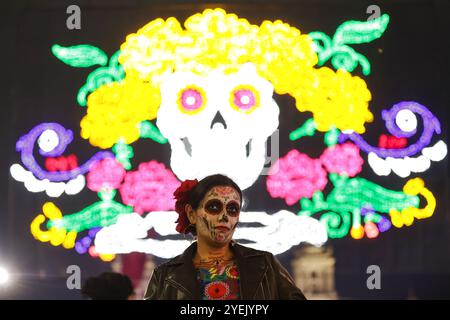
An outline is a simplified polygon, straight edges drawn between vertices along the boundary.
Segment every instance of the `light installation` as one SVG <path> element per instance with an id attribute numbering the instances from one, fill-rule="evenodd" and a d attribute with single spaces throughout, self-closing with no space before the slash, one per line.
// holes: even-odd
<path id="1" fill-rule="evenodd" d="M 61 63 L 90 71 L 74 98 L 86 113 L 80 121 L 80 136 L 99 150 L 88 159 L 81 159 L 74 153 L 63 153 L 74 138 L 73 132 L 56 123 L 42 123 L 20 138 L 15 146 L 22 162 L 11 165 L 11 175 L 32 192 L 46 192 L 49 197 L 72 196 L 87 187 L 100 198 L 76 212 L 62 215 L 57 199 L 45 203 L 30 225 L 35 239 L 110 262 L 119 253 L 145 252 L 167 259 L 183 251 L 190 242 L 176 233 L 173 192 L 181 180 L 199 178 L 215 173 L 227 174 L 244 189 L 250 189 L 258 179 L 265 179 L 268 196 L 283 199 L 287 205 L 276 212 L 242 212 L 241 222 L 257 226 L 238 226 L 235 236 L 250 246 L 279 254 L 304 241 L 320 246 L 330 238 L 375 239 L 389 230 L 412 225 L 415 221 L 432 217 L 437 205 L 436 199 L 421 177 L 410 177 L 401 190 L 378 184 L 360 176 L 366 163 L 378 175 L 395 174 L 401 178 L 425 171 L 447 155 L 447 144 L 438 138 L 441 133 L 440 122 L 427 107 L 415 101 L 401 101 L 379 114 L 373 114 L 368 106 L 373 95 L 362 77 L 370 74 L 372 67 L 367 58 L 353 49 L 351 45 L 369 43 L 381 37 L 387 29 L 390 19 L 386 13 L 371 21 L 347 21 L 338 26 L 332 38 L 317 30 L 308 34 L 279 20 L 254 25 L 221 9 L 207 9 L 186 19 L 183 25 L 176 18 L 156 19 L 129 35 L 117 51 L 110 57 L 101 49 L 88 44 L 68 46 L 54 45 L 50 51 Z M 296 146 L 273 162 L 266 176 L 261 174 L 266 161 L 266 144 L 269 137 L 278 132 L 281 106 L 275 101 L 274 93 L 293 96 L 297 111 L 309 113 L 311 117 L 286 137 Z M 133 142 L 143 139 L 171 148 L 169 167 L 152 159 L 135 164 Z M 323 136 L 323 152 L 312 157 L 302 150 L 301 142 L 315 136 Z M 378 145 L 362 136 L 381 115 L 386 131 L 379 136 Z M 329 60 L 332 68 L 324 66 Z"/>
<path id="2" fill-rule="evenodd" d="M 331 58 L 332 65 L 337 69 L 341 68 L 351 72 L 356 68 L 358 64 L 361 66 L 362 72 L 366 76 L 370 74 L 371 70 L 370 64 L 367 58 L 350 47 L 349 44 L 358 44 L 370 42 L 382 36 L 389 22 L 389 15 L 384 14 L 379 17 L 368 22 L 352 21 L 348 21 L 340 25 L 337 29 L 332 39 L 323 32 L 312 32 L 309 34 L 315 42 L 316 47 L 315 49 L 318 55 L 318 66 L 322 65 Z"/>
<path id="3" fill-rule="evenodd" d="M 113 54 L 109 60 L 109 66 L 105 66 L 108 60 L 107 54 L 100 49 L 94 46 L 88 45 L 81 45 L 68 47 L 64 47 L 56 44 L 51 48 L 53 54 L 60 60 L 66 64 L 73 67 L 84 68 L 90 67 L 97 64 L 102 65 L 88 75 L 86 83 L 79 89 L 77 96 L 77 102 L 82 106 L 86 106 L 87 100 L 87 96 L 101 86 L 108 83 L 121 81 L 124 77 L 124 70 L 118 62 L 119 51 Z"/>
<path id="4" fill-rule="evenodd" d="M 120 188 L 121 197 L 125 204 L 133 206 L 135 212 L 140 213 L 171 209 L 172 211 L 175 207 L 175 201 L 171 195 L 178 186 L 179 182 L 175 175 L 162 164 L 154 161 L 140 164 L 137 171 L 129 171 L 126 176 L 124 181 Z"/>
<path id="5" fill-rule="evenodd" d="M 101 159 L 114 157 L 112 153 L 108 151 L 102 151 L 98 152 L 82 165 L 66 171 L 50 171 L 42 168 L 36 160 L 33 153 L 36 142 L 39 146 L 38 151 L 41 156 L 48 157 L 60 156 L 65 150 L 68 144 L 72 142 L 73 138 L 73 134 L 71 130 L 67 130 L 57 123 L 44 123 L 35 127 L 27 134 L 21 137 L 16 144 L 16 149 L 21 155 L 22 164 L 40 180 L 45 179 L 54 182 L 68 181 L 82 174 L 87 173 L 94 162 Z"/>
<path id="6" fill-rule="evenodd" d="M 378 147 L 370 145 L 361 135 L 354 133 L 341 133 L 338 140 L 342 142 L 349 139 L 358 145 L 359 148 L 368 154 L 368 161 L 374 172 L 380 175 L 387 175 L 392 171 L 401 177 L 407 177 L 413 172 L 425 172 L 430 166 L 430 161 L 440 161 L 447 155 L 447 147 L 444 141 L 440 140 L 430 147 L 433 136 L 441 133 L 440 121 L 424 106 L 416 102 L 409 101 L 405 101 L 394 105 L 391 109 L 382 111 L 382 117 L 388 132 L 392 135 L 390 140 L 397 142 L 389 145 L 387 137 L 383 139 L 380 136 L 380 142 L 384 144 Z M 417 133 L 418 121 L 416 115 L 420 116 L 423 125 L 423 129 L 419 136 L 415 137 Z M 415 138 L 414 142 L 410 143 L 406 142 L 408 138 Z"/>
<path id="7" fill-rule="evenodd" d="M 52 182 L 47 179 L 40 180 L 35 177 L 32 172 L 25 170 L 20 164 L 14 163 L 10 168 L 10 172 L 12 176 L 16 181 L 23 182 L 25 187 L 28 191 L 36 193 L 45 191 L 46 194 L 51 197 L 58 197 L 65 193 L 69 195 L 74 195 L 79 193 L 85 186 L 85 178 L 83 175 L 79 175 L 75 178 L 70 180 L 67 182 Z"/>
<path id="8" fill-rule="evenodd" d="M 181 253 L 191 242 L 178 234 L 177 240 L 169 237 L 177 235 L 177 232 L 172 227 L 179 215 L 173 211 L 154 212 L 143 217 L 135 213 L 130 215 L 121 215 L 116 224 L 103 228 L 96 234 L 95 247 L 98 251 L 115 254 L 119 253 L 142 252 L 150 253 L 162 258 L 168 258 Z M 307 241 L 315 245 L 322 245 L 327 239 L 327 234 L 325 226 L 315 219 L 305 216 L 300 217 L 285 209 L 273 214 L 268 214 L 264 212 L 243 212 L 239 222 L 248 224 L 257 223 L 263 225 L 256 227 L 237 227 L 234 236 L 235 241 L 246 240 L 246 246 L 258 249 L 272 251 L 275 255 L 284 252 L 300 242 Z M 165 237 L 158 239 L 147 237 L 148 230 L 152 230 Z"/>
<path id="9" fill-rule="evenodd" d="M 161 83 L 161 102 L 156 123 L 161 132 L 168 140 L 172 150 L 171 159 L 171 168 L 180 180 L 202 177 L 219 172 L 226 174 L 230 177 L 243 189 L 251 187 L 259 176 L 265 162 L 265 148 L 266 140 L 278 127 L 279 107 L 272 98 L 273 86 L 258 74 L 254 65 L 246 62 L 231 74 L 227 74 L 220 70 L 216 70 L 204 76 L 186 72 L 174 72 Z"/>

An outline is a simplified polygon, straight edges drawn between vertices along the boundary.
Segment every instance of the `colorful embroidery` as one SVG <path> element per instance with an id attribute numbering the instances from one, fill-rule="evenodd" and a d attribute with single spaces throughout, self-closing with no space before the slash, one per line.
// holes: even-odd
<path id="1" fill-rule="evenodd" d="M 206 285 L 204 289 L 204 294 L 206 298 L 206 299 L 210 300 L 217 299 L 224 299 L 228 297 L 230 293 L 230 288 L 227 284 L 227 283 L 220 281 L 216 281 L 218 282 L 212 282 Z"/>
<path id="2" fill-rule="evenodd" d="M 228 266 L 226 269 L 226 274 L 229 278 L 234 279 L 238 279 L 239 277 L 237 266 L 233 265 L 232 266 Z"/>
<path id="3" fill-rule="evenodd" d="M 200 283 L 200 287 L 204 300 L 231 300 L 240 299 L 239 280 L 239 273 L 235 262 L 230 263 L 210 268 L 198 268 L 198 279 Z"/>

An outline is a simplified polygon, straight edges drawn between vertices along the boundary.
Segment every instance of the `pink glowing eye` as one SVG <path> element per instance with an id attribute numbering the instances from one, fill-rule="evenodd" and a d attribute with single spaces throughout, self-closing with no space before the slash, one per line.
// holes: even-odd
<path id="1" fill-rule="evenodd" d="M 234 106 L 238 108 L 239 110 L 248 111 L 257 106 L 258 104 L 258 98 L 256 92 L 251 88 L 239 88 L 235 90 L 234 90 L 232 99 L 233 105 Z"/>
<path id="2" fill-rule="evenodd" d="M 204 104 L 204 99 L 202 93 L 199 89 L 195 88 L 187 88 L 183 90 L 182 91 L 180 97 L 180 106 L 186 111 L 190 112 L 199 110 Z"/>

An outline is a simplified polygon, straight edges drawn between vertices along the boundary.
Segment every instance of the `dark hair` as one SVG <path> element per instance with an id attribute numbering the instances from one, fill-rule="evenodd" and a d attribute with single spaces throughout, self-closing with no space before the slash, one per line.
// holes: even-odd
<path id="1" fill-rule="evenodd" d="M 125 275 L 119 273 L 111 272 L 106 272 L 96 277 L 92 277 L 87 279 L 82 288 L 81 293 L 85 296 L 93 300 L 127 300 L 130 295 L 134 294 L 133 286 L 131 280 Z"/>
<path id="2" fill-rule="evenodd" d="M 188 203 L 191 205 L 194 210 L 197 210 L 202 200 L 205 196 L 213 187 L 218 186 L 229 186 L 235 189 L 239 194 L 242 205 L 242 200 L 243 196 L 240 188 L 233 180 L 226 176 L 221 174 L 214 174 L 206 177 L 199 181 L 198 183 L 189 193 Z M 195 236 L 196 234 L 195 226 L 191 225 L 186 230 Z"/>

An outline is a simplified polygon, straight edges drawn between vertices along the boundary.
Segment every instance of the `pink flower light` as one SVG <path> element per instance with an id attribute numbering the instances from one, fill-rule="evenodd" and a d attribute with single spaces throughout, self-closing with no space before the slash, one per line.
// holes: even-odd
<path id="1" fill-rule="evenodd" d="M 325 187 L 327 183 L 327 173 L 322 167 L 319 159 L 311 159 L 308 155 L 298 152 L 295 148 L 286 154 L 283 158 L 279 158 L 274 166 L 270 169 L 266 184 L 267 189 L 270 195 L 275 198 L 284 198 L 286 203 L 291 206 L 304 197 L 311 198 L 315 191 L 322 191 Z M 273 172 L 278 164 L 278 172 Z"/>
<path id="2" fill-rule="evenodd" d="M 332 173 L 345 174 L 350 177 L 354 176 L 361 172 L 364 161 L 361 157 L 359 148 L 355 144 L 348 142 L 341 145 L 337 145 L 327 148 L 320 157 L 320 160 L 328 172 Z"/>
<path id="3" fill-rule="evenodd" d="M 133 206 L 135 211 L 141 214 L 145 212 L 172 210 L 175 208 L 175 199 L 172 197 L 174 192 L 180 184 L 180 183 L 173 173 L 162 164 L 153 160 L 149 162 L 140 164 L 137 171 L 132 171 L 127 173 L 124 182 L 120 188 L 121 196 L 124 204 Z"/>
<path id="4" fill-rule="evenodd" d="M 102 160 L 94 162 L 90 168 L 90 170 L 87 176 L 87 185 L 90 190 L 97 192 L 105 188 L 110 189 L 118 189 L 124 177 L 126 172 L 122 165 L 113 158 L 107 158 Z"/>

